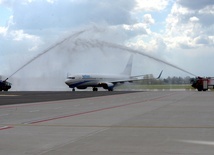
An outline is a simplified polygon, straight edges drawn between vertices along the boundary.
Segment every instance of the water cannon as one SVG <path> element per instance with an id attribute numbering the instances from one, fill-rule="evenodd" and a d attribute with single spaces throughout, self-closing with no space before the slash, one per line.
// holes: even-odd
<path id="1" fill-rule="evenodd" d="M 7 91 L 11 88 L 12 84 L 9 82 L 7 82 L 8 78 L 7 78 L 3 81 L 0 80 L 0 91 Z"/>
<path id="2" fill-rule="evenodd" d="M 5 78 L 7 79 L 3 80 L 3 82 L 5 82 L 10 78 Z"/>

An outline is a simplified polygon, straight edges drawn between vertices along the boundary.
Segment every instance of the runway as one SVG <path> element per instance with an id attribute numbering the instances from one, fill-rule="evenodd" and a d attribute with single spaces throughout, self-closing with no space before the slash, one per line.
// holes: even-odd
<path id="1" fill-rule="evenodd" d="M 13 101 L 5 105 L 0 106 L 0 154 L 19 155 L 69 155 L 73 154 L 78 155 L 116 155 L 132 154 L 139 155 L 170 155 L 174 154 L 191 155 L 196 154 L 213 155 L 214 149 L 214 102 L 213 104 L 214 96 L 213 92 L 179 91 L 149 91 L 145 92 L 109 92 L 87 92 L 83 92 L 79 97 L 71 98 L 73 92 L 69 92 L 69 97 L 65 97 L 59 92 L 47 92 L 47 94 L 38 92 L 34 92 L 28 93 L 24 92 L 20 93 L 0 93 L 0 100 L 6 102 L 6 98 L 19 98 L 17 102 Z M 28 103 L 24 100 L 30 100 L 29 96 L 35 96 L 39 101 L 32 101 Z M 53 100 L 47 98 L 57 97 Z M 87 96 L 87 93 L 94 94 Z"/>
<path id="2" fill-rule="evenodd" d="M 116 91 L 112 92 L 100 91 L 97 92 L 89 91 L 82 92 L 82 91 L 73 92 L 69 91 L 11 91 L 9 92 L 0 92 L 0 105 L 18 104 L 23 103 L 27 103 L 42 102 L 47 101 L 64 100 L 69 99 L 86 98 L 98 96 L 102 96 L 119 94 L 132 93 L 136 91 Z"/>

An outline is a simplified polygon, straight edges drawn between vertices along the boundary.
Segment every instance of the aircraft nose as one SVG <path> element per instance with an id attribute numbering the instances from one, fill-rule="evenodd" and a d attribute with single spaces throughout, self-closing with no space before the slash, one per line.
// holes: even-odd
<path id="1" fill-rule="evenodd" d="M 66 79 L 65 82 L 68 86 L 69 85 L 71 81 L 70 79 Z"/>

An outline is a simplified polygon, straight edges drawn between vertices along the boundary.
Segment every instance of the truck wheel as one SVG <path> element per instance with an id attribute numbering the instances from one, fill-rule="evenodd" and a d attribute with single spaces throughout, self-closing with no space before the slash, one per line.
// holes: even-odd
<path id="1" fill-rule="evenodd" d="M 201 91 L 203 90 L 199 88 L 196 90 Z"/>
<path id="2" fill-rule="evenodd" d="M 197 90 L 200 91 L 204 90 L 203 89 L 203 86 L 198 86 Z"/>

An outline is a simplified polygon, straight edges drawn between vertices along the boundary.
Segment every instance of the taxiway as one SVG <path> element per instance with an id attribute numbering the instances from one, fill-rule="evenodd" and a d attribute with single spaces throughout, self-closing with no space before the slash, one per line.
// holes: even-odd
<path id="1" fill-rule="evenodd" d="M 72 154 L 79 155 L 108 155 L 112 154 L 121 155 L 127 154 L 144 155 L 170 155 L 175 154 L 190 155 L 201 154 L 212 155 L 214 151 L 214 102 L 213 104 L 214 97 L 213 92 L 179 91 L 156 91 L 152 92 L 143 92 L 121 93 L 102 96 L 92 92 L 96 96 L 87 96 L 87 92 L 81 92 L 85 98 L 62 98 L 58 95 L 57 100 L 51 101 L 46 99 L 45 95 L 35 95 L 35 98 L 40 98 L 39 102 L 21 104 L 21 100 L 25 101 L 24 95 L 28 101 L 28 95 L 17 94 L 13 94 L 13 96 L 2 95 L 0 98 L 5 98 L 0 101 L 5 101 L 8 96 L 11 100 L 16 99 L 18 95 L 23 97 L 16 104 L 4 105 L 0 106 L 0 154 L 19 155 L 68 155 Z M 55 98 L 58 93 L 54 94 L 49 96 Z M 110 92 L 100 92 L 106 94 Z M 45 99 L 43 103 L 41 98 Z"/>

